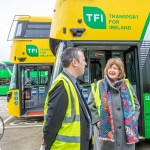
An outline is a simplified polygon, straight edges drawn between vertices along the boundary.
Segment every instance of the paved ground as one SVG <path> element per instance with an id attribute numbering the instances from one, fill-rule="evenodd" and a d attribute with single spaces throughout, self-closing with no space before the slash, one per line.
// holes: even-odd
<path id="1" fill-rule="evenodd" d="M 7 105 L 6 97 L 0 97 L 0 114 L 4 120 L 5 122 L 5 130 L 3 138 L 0 141 L 0 150 L 40 150 L 40 148 L 42 137 L 42 128 L 43 118 L 22 119 L 19 119 L 11 116 L 7 113 L 7 109 L 6 105 Z M 136 150 L 150 150 L 150 140 L 149 140 L 138 143 L 136 146 Z"/>
<path id="2" fill-rule="evenodd" d="M 7 113 L 6 102 L 6 97 L 0 97 L 0 114 L 2 117 L 5 123 L 5 130 L 4 135 L 0 142 L 0 150 L 40 150 L 41 141 L 42 139 L 42 128 L 43 118 L 39 118 L 23 119 L 19 119 L 8 115 L 10 114 Z"/>

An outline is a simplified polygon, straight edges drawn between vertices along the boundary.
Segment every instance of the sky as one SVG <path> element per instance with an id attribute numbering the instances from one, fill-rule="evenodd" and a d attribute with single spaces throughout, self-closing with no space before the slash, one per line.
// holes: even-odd
<path id="1" fill-rule="evenodd" d="M 0 38 L 0 61 L 9 61 L 11 46 L 11 41 L 7 41 L 7 39 L 12 22 L 15 15 L 21 15 L 40 16 L 44 16 L 48 17 L 53 15 L 53 11 L 55 3 L 55 0 L 0 0 Z"/>

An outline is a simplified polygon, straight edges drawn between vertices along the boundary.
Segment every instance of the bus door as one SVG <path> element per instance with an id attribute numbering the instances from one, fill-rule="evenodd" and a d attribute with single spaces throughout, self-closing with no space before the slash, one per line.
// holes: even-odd
<path id="1" fill-rule="evenodd" d="M 139 121 L 139 134 L 142 136 L 144 136 L 144 119 L 143 114 L 144 116 L 143 105 L 142 88 L 141 84 L 140 69 L 139 62 L 140 60 L 138 56 L 138 47 L 136 46 L 132 46 L 134 47 L 130 47 L 127 51 L 124 52 L 124 62 L 125 66 L 126 78 L 129 79 L 130 82 L 135 91 L 136 94 L 141 107 L 142 112 L 141 110 L 140 112 Z"/>
<path id="2" fill-rule="evenodd" d="M 46 65 L 21 65 L 19 71 L 20 69 L 20 80 L 21 100 L 21 105 L 22 115 L 33 116 L 37 116 L 43 115 L 43 111 L 45 99 L 49 88 L 50 77 L 52 70 L 52 66 Z"/>
<path id="3" fill-rule="evenodd" d="M 136 93 L 137 95 L 137 83 L 138 85 L 137 80 L 137 78 L 139 78 L 138 74 L 138 70 L 136 69 L 138 66 L 138 65 L 137 61 L 134 60 L 137 60 L 135 53 L 136 53 L 136 49 L 135 51 L 136 48 L 132 47 L 134 48 L 131 48 L 124 52 L 124 61 L 126 76 L 126 78 L 128 78 Z"/>

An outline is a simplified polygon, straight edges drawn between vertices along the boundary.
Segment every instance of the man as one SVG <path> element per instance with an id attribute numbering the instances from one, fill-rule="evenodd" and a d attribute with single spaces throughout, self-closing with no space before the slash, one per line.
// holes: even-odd
<path id="1" fill-rule="evenodd" d="M 84 101 L 76 80 L 77 77 L 83 75 L 86 64 L 85 59 L 83 52 L 80 48 L 68 48 L 61 54 L 61 61 L 63 68 L 63 70 L 55 80 L 47 96 L 45 104 L 45 109 L 44 111 L 46 115 L 43 128 L 44 140 L 45 145 L 47 150 L 89 150 L 92 144 L 91 139 L 92 128 L 91 119 L 91 115 L 87 105 Z"/>

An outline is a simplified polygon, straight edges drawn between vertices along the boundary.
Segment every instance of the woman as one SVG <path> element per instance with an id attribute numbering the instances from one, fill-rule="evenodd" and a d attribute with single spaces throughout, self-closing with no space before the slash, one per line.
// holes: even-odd
<path id="1" fill-rule="evenodd" d="M 124 65 L 120 58 L 113 58 L 109 59 L 106 65 L 104 72 L 104 79 L 103 79 L 99 81 L 93 86 L 92 87 L 92 91 L 89 97 L 88 101 L 88 105 L 92 114 L 92 119 L 94 131 L 94 150 L 135 150 L 135 143 L 138 142 L 138 129 L 137 125 L 139 113 L 140 106 L 136 96 L 134 90 L 127 79 L 125 79 Z"/>

